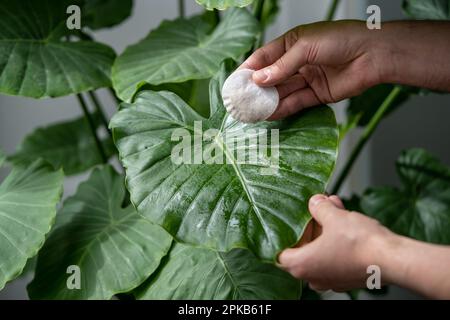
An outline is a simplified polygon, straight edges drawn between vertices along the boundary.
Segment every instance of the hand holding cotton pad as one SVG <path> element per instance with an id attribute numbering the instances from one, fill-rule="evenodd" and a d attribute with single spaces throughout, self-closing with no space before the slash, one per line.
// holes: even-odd
<path id="1" fill-rule="evenodd" d="M 279 103 L 279 95 L 277 89 L 274 87 L 261 87 L 255 84 L 252 78 L 254 71 L 247 69 L 241 69 L 231 74 L 224 84 L 222 90 L 222 96 L 225 108 L 234 119 L 246 123 L 254 123 L 266 120 L 275 112 Z"/>

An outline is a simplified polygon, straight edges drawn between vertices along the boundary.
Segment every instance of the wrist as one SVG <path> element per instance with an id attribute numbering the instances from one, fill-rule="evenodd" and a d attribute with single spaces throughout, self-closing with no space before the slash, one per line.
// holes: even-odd
<path id="1" fill-rule="evenodd" d="M 386 228 L 380 226 L 380 232 L 372 236 L 368 243 L 370 247 L 371 256 L 367 262 L 367 266 L 371 265 L 375 265 L 379 267 L 381 271 L 381 276 L 383 285 L 390 284 L 396 284 L 402 281 L 400 278 L 404 276 L 407 271 L 400 257 L 401 248 L 405 246 L 405 242 L 406 238 L 400 236 L 392 232 Z"/>
<path id="2" fill-rule="evenodd" d="M 374 69 L 372 72 L 374 75 L 376 84 L 391 83 L 397 83 L 401 82 L 405 72 L 404 62 L 408 60 L 407 53 L 408 55 L 407 44 L 403 43 L 404 38 L 408 39 L 408 28 L 404 22 L 388 22 L 388 23 L 384 23 L 381 30 L 370 30 L 368 31 L 371 35 L 369 39 L 372 57 L 374 64 Z"/>

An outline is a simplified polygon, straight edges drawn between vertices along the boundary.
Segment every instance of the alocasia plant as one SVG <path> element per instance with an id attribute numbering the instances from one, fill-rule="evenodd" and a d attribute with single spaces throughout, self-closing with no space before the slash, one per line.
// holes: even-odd
<path id="1" fill-rule="evenodd" d="M 140 92 L 132 104 L 124 104 L 110 122 L 122 162 L 126 170 L 128 188 L 131 194 L 131 199 L 139 212 L 167 230 L 179 241 L 200 245 L 223 251 L 238 247 L 249 248 L 262 259 L 274 261 L 279 251 L 297 242 L 310 218 L 307 208 L 307 199 L 315 193 L 323 192 L 333 169 L 336 156 L 338 135 L 334 115 L 328 107 L 315 108 L 287 121 L 246 125 L 234 121 L 225 111 L 220 93 L 226 74 L 224 69 L 210 82 L 211 110 L 209 119 L 202 118 L 180 98 L 172 93 L 144 91 Z M 224 140 L 230 132 L 243 130 L 239 138 L 247 149 L 239 151 L 245 152 L 260 147 L 252 141 L 251 137 L 256 129 L 279 130 L 279 146 L 280 167 L 274 175 L 262 175 L 260 171 L 265 162 L 240 165 Z M 170 154 L 177 142 L 172 142 L 172 135 L 178 128 L 193 132 L 195 120 L 201 122 L 204 131 L 216 128 L 217 132 L 203 148 L 220 149 L 227 161 L 222 164 L 173 164 Z"/>
<path id="2" fill-rule="evenodd" d="M 131 15 L 133 0 L 0 0 L 0 93 L 35 98 L 76 95 L 85 116 L 35 130 L 24 139 L 14 154 L 7 156 L 0 151 L 0 166 L 12 165 L 12 170 L 0 186 L 0 288 L 21 274 L 24 268 L 34 270 L 34 278 L 28 287 L 29 297 L 36 299 L 110 299 L 123 293 L 138 299 L 299 299 L 302 291 L 302 283 L 274 265 L 278 252 L 297 243 L 310 219 L 306 203 L 311 195 L 324 191 L 333 171 L 338 149 L 338 131 L 333 111 L 327 106 L 312 108 L 282 121 L 246 125 L 236 122 L 226 114 L 220 93 L 225 77 L 247 56 L 263 42 L 265 29 L 276 17 L 281 3 L 277 0 L 196 0 L 207 11 L 191 18 L 184 15 L 184 0 L 180 0 L 180 18 L 163 23 L 140 42 L 127 48 L 117 59 L 111 47 L 95 42 L 95 31 L 118 25 Z M 386 188 L 369 190 L 361 199 L 353 197 L 352 205 L 379 219 L 397 232 L 423 240 L 449 244 L 449 170 L 424 151 L 412 150 L 402 155 L 398 163 L 399 173 L 405 185 L 403 189 Z M 356 126 L 367 126 L 335 187 L 337 192 L 359 154 L 383 117 L 417 90 L 384 84 L 352 100 L 341 136 Z M 405 0 L 403 8 L 411 16 L 418 19 L 449 19 L 449 0 Z M 173 151 L 178 148 L 180 130 L 195 138 L 201 126 L 201 141 L 187 143 L 214 161 L 196 163 L 172 161 Z M 100 100 L 92 90 L 107 87 L 122 104 L 110 124 L 116 142 L 114 147 Z M 55 215 L 62 191 L 63 175 L 82 174 L 99 164 L 75 194 L 64 201 Z M 82 30 L 69 30 L 66 26 L 68 5 L 77 5 L 81 10 Z M 82 273 L 80 290 L 70 290 L 67 285 L 69 267 L 78 267 Z M 106 162 L 118 153 L 126 174 L 117 172 Z M 252 158 L 252 150 L 266 150 L 256 154 L 256 161 L 242 162 L 239 157 Z M 340 1 L 334 0 L 327 16 L 331 20 Z M 233 133 L 240 133 L 230 145 L 227 135 Z"/>
<path id="3" fill-rule="evenodd" d="M 450 244 L 450 198 L 450 169 L 442 164 L 435 158 L 424 150 L 418 149 L 413 149 L 405 152 L 400 156 L 397 162 L 397 170 L 403 184 L 401 189 L 387 187 L 371 189 L 364 194 L 361 200 L 361 209 L 367 214 L 374 217 L 397 233 L 425 241 L 442 244 Z"/>
<path id="4" fill-rule="evenodd" d="M 82 2 L 67 0 L 58 1 L 46 0 L 26 0 L 22 1 L 8 0 L 1 0 L 0 5 L 0 10 L 2 25 L 0 29 L 0 92 L 5 94 L 25 96 L 34 98 L 51 97 L 56 97 L 98 88 L 110 86 L 110 69 L 115 57 L 113 50 L 105 45 L 89 41 L 81 41 L 71 42 L 64 38 L 72 33 L 66 26 L 67 15 L 66 10 L 69 5 Z"/>
<path id="5" fill-rule="evenodd" d="M 63 175 L 62 171 L 54 171 L 50 165 L 41 160 L 37 160 L 26 167 L 22 166 L 16 167 L 0 185 L 0 236 L 1 240 L 0 251 L 1 260 L 0 275 L 0 289 L 4 287 L 5 283 L 20 275 L 28 259 L 36 255 L 43 244 L 56 216 L 56 206 L 62 194 L 62 185 Z M 0 166 L 2 161 L 0 154 Z"/>

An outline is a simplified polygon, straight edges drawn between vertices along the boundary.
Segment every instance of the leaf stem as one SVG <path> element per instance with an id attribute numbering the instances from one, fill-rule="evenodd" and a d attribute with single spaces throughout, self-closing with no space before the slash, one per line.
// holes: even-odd
<path id="1" fill-rule="evenodd" d="M 103 163 L 109 162 L 102 144 L 97 135 L 96 130 L 96 126 L 94 121 L 89 111 L 85 100 L 81 94 L 76 94 L 79 104 L 83 111 L 85 117 L 88 122 L 90 129 L 92 135 L 96 144 L 99 153 L 102 159 Z"/>
<path id="2" fill-rule="evenodd" d="M 337 10 L 340 3 L 340 0 L 333 0 L 327 12 L 326 19 L 326 21 L 330 21 L 334 20 L 335 15 Z"/>
<path id="3" fill-rule="evenodd" d="M 256 0 L 253 6 L 253 14 L 256 19 L 257 19 L 260 23 L 262 19 L 262 15 L 264 6 L 264 0 Z"/>
<path id="4" fill-rule="evenodd" d="M 178 0 L 179 17 L 182 18 L 186 17 L 185 16 L 185 4 L 184 0 Z"/>
<path id="5" fill-rule="evenodd" d="M 102 123 L 109 135 L 112 137 L 112 135 L 109 129 L 109 122 L 105 114 L 102 106 L 99 99 L 94 91 L 89 91 L 89 96 L 96 110 L 96 111 L 99 115 Z"/>
<path id="6" fill-rule="evenodd" d="M 386 113 L 387 113 L 402 90 L 401 86 L 395 86 L 394 88 L 386 98 L 365 128 L 357 144 L 353 150 L 344 168 L 340 174 L 334 187 L 332 190 L 332 194 L 338 194 L 339 190 L 346 179 L 352 168 L 355 162 L 381 121 Z"/>

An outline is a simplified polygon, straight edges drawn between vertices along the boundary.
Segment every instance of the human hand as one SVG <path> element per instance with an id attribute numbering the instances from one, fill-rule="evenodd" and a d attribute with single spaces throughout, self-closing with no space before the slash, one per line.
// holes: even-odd
<path id="1" fill-rule="evenodd" d="M 397 236 L 381 225 L 375 220 L 356 212 L 346 211 L 340 199 L 335 196 L 328 197 L 321 195 L 316 195 L 310 199 L 309 208 L 312 215 L 319 228 L 308 228 L 300 243 L 299 247 L 285 250 L 279 256 L 280 267 L 297 277 L 308 281 L 312 290 L 332 290 L 340 292 L 352 289 L 365 287 L 368 275 L 366 271 L 368 266 L 373 265 L 384 266 L 384 252 L 389 252 L 388 248 L 397 242 Z"/>
<path id="2" fill-rule="evenodd" d="M 259 86 L 277 86 L 280 96 L 280 103 L 277 110 L 269 120 L 275 120 L 289 116 L 305 108 L 325 103 L 333 103 L 359 94 L 370 87 L 381 82 L 381 77 L 377 62 L 381 57 L 375 54 L 371 41 L 373 37 L 371 33 L 363 22 L 351 21 L 340 21 L 338 22 L 323 22 L 300 26 L 293 29 L 284 35 L 259 49 L 242 64 L 240 68 L 246 68 L 258 71 L 254 73 L 253 79 Z"/>

